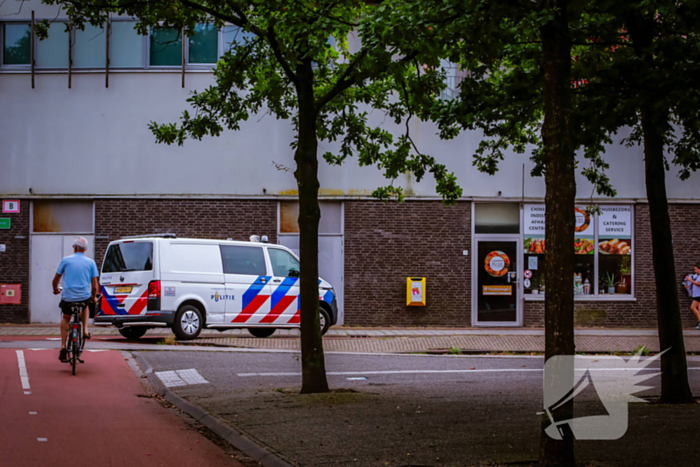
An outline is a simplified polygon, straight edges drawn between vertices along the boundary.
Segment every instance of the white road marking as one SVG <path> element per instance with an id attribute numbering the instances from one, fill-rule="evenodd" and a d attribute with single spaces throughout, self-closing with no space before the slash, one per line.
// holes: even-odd
<path id="1" fill-rule="evenodd" d="M 25 396 L 26 395 L 30 395 L 32 394 L 31 391 L 24 391 Z"/>
<path id="2" fill-rule="evenodd" d="M 208 384 L 209 382 L 201 376 L 196 369 L 188 369 L 184 370 L 176 370 L 177 375 L 189 385 L 200 384 Z"/>
<path id="3" fill-rule="evenodd" d="M 156 376 L 161 380 L 165 387 L 169 387 L 186 386 L 187 383 L 179 377 L 175 371 L 166 371 L 162 372 L 156 372 Z"/>
<path id="4" fill-rule="evenodd" d="M 49 440 L 46 438 L 37 438 L 37 441 L 42 442 L 46 442 Z"/>
<path id="5" fill-rule="evenodd" d="M 108 351 L 108 349 L 85 349 L 86 352 L 103 352 Z"/>
<path id="6" fill-rule="evenodd" d="M 519 368 L 517 369 L 470 369 L 448 370 L 398 370 L 376 371 L 367 371 L 327 372 L 326 375 L 331 376 L 362 375 L 379 375 L 402 374 L 443 374 L 466 373 L 483 373 L 524 372 L 543 372 L 543 369 L 535 369 Z M 265 376 L 301 376 L 302 372 L 275 372 L 263 373 L 238 373 L 237 376 L 242 377 Z M 646 368 L 642 369 L 630 368 L 595 368 L 594 371 L 658 371 L 658 368 Z M 700 368 L 692 367 L 687 370 L 697 370 Z M 582 368 L 575 371 L 586 371 L 586 368 Z"/>
<path id="7" fill-rule="evenodd" d="M 46 338 L 46 340 L 56 341 L 60 341 L 62 339 L 60 338 Z"/>
<path id="8" fill-rule="evenodd" d="M 25 361 L 24 357 L 24 353 L 21 349 L 16 351 L 18 361 L 19 371 L 22 387 L 25 391 L 25 395 L 27 392 L 26 391 L 31 389 L 30 387 L 28 375 Z"/>
<path id="9" fill-rule="evenodd" d="M 39 413 L 35 412 L 31 412 L 30 410 L 29 414 L 32 415 L 36 415 Z"/>
<path id="10" fill-rule="evenodd" d="M 366 380 L 369 378 L 365 377 L 349 377 L 345 379 L 353 381 L 356 380 Z"/>
<path id="11" fill-rule="evenodd" d="M 199 384 L 206 384 L 210 383 L 206 380 L 198 373 L 196 369 L 188 369 L 184 370 L 154 372 L 166 387 L 174 387 Z"/>

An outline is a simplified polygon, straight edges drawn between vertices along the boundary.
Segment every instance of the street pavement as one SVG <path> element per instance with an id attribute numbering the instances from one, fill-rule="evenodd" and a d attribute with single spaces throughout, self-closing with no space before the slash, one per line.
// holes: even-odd
<path id="1" fill-rule="evenodd" d="M 348 465 L 367 466 L 421 466 L 528 465 L 537 459 L 542 401 L 542 356 L 498 356 L 368 355 L 326 354 L 326 366 L 329 384 L 334 391 L 328 394 L 300 395 L 301 371 L 298 353 L 260 352 L 237 352 L 232 349 L 222 351 L 138 352 L 154 382 L 159 385 L 159 375 L 170 375 L 185 370 L 197 372 L 207 383 L 181 384 L 170 389 L 261 444 L 293 465 L 306 466 Z M 697 448 L 697 420 L 700 415 L 700 404 L 679 407 L 650 404 L 629 404 L 629 429 L 622 439 L 611 441 L 576 441 L 580 465 L 603 466 L 700 466 L 700 452 Z M 583 391 L 576 399 L 576 416 L 607 415 L 596 391 Z M 622 360 L 603 356 L 589 358 L 590 365 L 613 378 Z M 700 357 L 689 357 L 689 376 L 694 394 L 700 393 Z M 659 396 L 661 379 L 657 376 L 644 383 L 652 388 L 638 394 L 647 397 Z"/>
<path id="2" fill-rule="evenodd" d="M 334 327 L 324 337 L 324 350 L 331 352 L 389 353 L 411 353 L 459 349 L 466 352 L 542 352 L 544 348 L 544 333 L 543 329 L 519 328 L 490 328 L 446 329 L 356 328 Z M 657 331 L 648 329 L 597 329 L 584 328 L 576 330 L 576 352 L 629 352 L 642 345 L 654 352 L 660 351 Z M 205 330 L 196 341 L 179 342 L 180 345 L 204 345 L 256 349 L 285 350 L 300 350 L 299 330 L 295 329 L 278 330 L 269 338 L 256 338 L 251 336 L 246 329 L 236 329 L 223 332 Z M 0 343 L 21 340 L 55 338 L 59 335 L 58 326 L 32 325 L 0 325 Z M 103 328 L 92 326 L 91 331 L 96 340 L 114 340 L 114 344 L 128 342 L 113 328 Z M 693 353 L 700 353 L 700 330 L 684 330 L 686 350 Z M 151 329 L 138 345 L 156 344 L 171 333 L 169 329 Z"/>
<path id="3" fill-rule="evenodd" d="M 79 364 L 76 377 L 72 375 L 68 364 L 59 363 L 56 350 L 0 349 L 0 463 L 3 467 L 64 466 L 165 466 L 172 467 L 194 465 L 221 467 L 240 467 L 241 465 L 209 440 L 191 428 L 179 417 L 144 394 L 143 388 L 121 354 L 115 351 L 84 352 L 83 357 L 85 364 Z"/>

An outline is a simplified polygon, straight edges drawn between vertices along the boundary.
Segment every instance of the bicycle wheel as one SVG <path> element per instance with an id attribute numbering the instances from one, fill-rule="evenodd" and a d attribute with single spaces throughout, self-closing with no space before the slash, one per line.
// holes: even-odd
<path id="1" fill-rule="evenodd" d="M 76 375 L 76 369 L 78 357 L 78 348 L 77 333 L 73 330 L 71 338 L 71 355 L 72 375 Z"/>

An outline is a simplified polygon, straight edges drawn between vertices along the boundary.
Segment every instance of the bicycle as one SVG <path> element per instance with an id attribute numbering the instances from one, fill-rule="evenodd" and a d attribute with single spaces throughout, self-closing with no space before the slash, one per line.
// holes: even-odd
<path id="1" fill-rule="evenodd" d="M 69 333 L 66 348 L 69 354 L 68 362 L 72 367 L 72 374 L 75 375 L 76 371 L 77 362 L 84 363 L 80 358 L 84 348 L 85 342 L 83 331 L 83 325 L 81 319 L 81 313 L 86 307 L 90 307 L 89 317 L 94 317 L 95 308 L 99 306 L 101 298 L 101 294 L 98 294 L 96 303 L 89 299 L 85 301 L 71 303 L 69 309 L 72 316 L 69 326 Z"/>
<path id="2" fill-rule="evenodd" d="M 72 316 L 69 327 L 69 334 L 66 348 L 69 354 L 68 362 L 72 367 L 72 374 L 75 375 L 76 371 L 77 362 L 84 363 L 80 358 L 84 345 L 83 327 L 81 319 L 81 312 L 88 306 L 88 302 L 74 302 L 69 308 Z"/>

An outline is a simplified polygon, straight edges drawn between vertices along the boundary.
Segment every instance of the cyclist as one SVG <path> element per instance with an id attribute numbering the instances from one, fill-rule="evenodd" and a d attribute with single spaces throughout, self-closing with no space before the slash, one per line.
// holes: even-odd
<path id="1" fill-rule="evenodd" d="M 74 254 L 62 259 L 52 282 L 54 295 L 61 293 L 62 300 L 59 305 L 63 315 L 60 325 L 61 335 L 61 347 L 59 358 L 60 362 L 67 362 L 67 352 L 66 347 L 71 317 L 70 307 L 73 302 L 86 302 L 90 299 L 95 303 L 98 289 L 98 281 L 99 273 L 95 262 L 84 255 L 88 248 L 88 241 L 83 237 L 77 237 L 73 243 Z M 91 335 L 88 332 L 88 308 L 86 305 L 81 314 L 81 320 L 83 325 L 84 339 L 90 339 Z M 58 288 L 62 277 L 63 279 L 63 291 Z"/>

